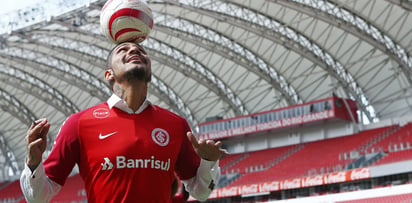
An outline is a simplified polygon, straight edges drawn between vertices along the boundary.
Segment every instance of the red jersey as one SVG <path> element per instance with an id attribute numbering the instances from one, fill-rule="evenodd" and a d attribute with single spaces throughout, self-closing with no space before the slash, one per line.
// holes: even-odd
<path id="1" fill-rule="evenodd" d="M 62 185 L 73 168 L 75 164 L 78 164 L 81 177 L 84 181 L 89 202 L 171 202 L 171 186 L 176 173 L 180 179 L 186 180 L 195 176 L 200 163 L 200 159 L 194 150 L 186 135 L 190 129 L 185 119 L 157 106 L 150 106 L 139 114 L 129 114 L 115 107 L 110 109 L 106 102 L 75 114 L 68 118 L 61 129 L 51 153 L 44 163 L 46 175 L 52 180 Z"/>

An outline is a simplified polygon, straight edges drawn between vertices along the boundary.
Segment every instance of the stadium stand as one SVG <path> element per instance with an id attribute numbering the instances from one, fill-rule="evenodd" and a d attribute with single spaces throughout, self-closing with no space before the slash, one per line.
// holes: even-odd
<path id="1" fill-rule="evenodd" d="M 58 194 L 52 200 L 53 203 L 78 202 L 86 201 L 87 197 L 84 189 L 84 185 L 80 175 L 76 174 L 67 179 L 67 180 L 64 186 Z"/>
<path id="2" fill-rule="evenodd" d="M 410 135 L 411 133 L 410 131 L 412 127 L 412 123 L 409 123 L 404 126 L 398 129 L 393 133 L 386 136 L 381 139 L 376 141 L 376 143 L 369 147 L 370 148 L 366 151 L 376 151 L 380 150 L 386 152 L 390 152 L 394 151 L 403 150 L 411 147 L 410 144 L 412 136 Z"/>
<path id="3" fill-rule="evenodd" d="M 412 202 L 412 194 L 402 194 L 400 195 L 394 195 L 383 197 L 367 198 L 356 200 L 342 201 L 338 201 L 335 203 L 382 203 L 399 202 L 408 203 Z"/>
<path id="4" fill-rule="evenodd" d="M 379 165 L 384 164 L 401 161 L 408 160 L 410 160 L 412 156 L 412 149 L 405 149 L 407 150 L 403 150 L 391 152 L 389 153 L 384 157 L 373 164 L 374 165 Z"/>
<path id="5" fill-rule="evenodd" d="M 77 174 L 69 177 L 59 193 L 49 202 L 52 203 L 65 203 L 69 202 L 72 203 L 83 202 L 87 202 L 85 193 L 83 183 L 79 174 Z M 26 201 L 21 191 L 20 186 L 19 180 L 8 183 L 3 187 L 4 183 L 1 184 L 2 186 L 0 190 L 0 203 L 25 203 Z"/>
<path id="6" fill-rule="evenodd" d="M 232 173 L 235 171 L 230 171 L 229 168 L 237 163 L 248 156 L 249 156 L 249 153 L 240 153 L 236 154 L 233 154 L 229 156 L 226 156 L 220 160 L 220 166 L 223 174 L 228 172 Z"/>
<path id="7" fill-rule="evenodd" d="M 286 147 L 263 150 L 255 152 L 249 152 L 248 157 L 243 159 L 232 166 L 230 170 L 225 170 L 225 172 L 234 171 L 245 175 L 243 175 L 228 186 L 256 183 L 263 182 L 269 179 L 276 180 L 280 180 L 321 174 L 340 171 L 346 169 L 346 165 L 356 160 L 347 155 L 345 159 L 343 154 L 348 154 L 353 151 L 358 152 L 363 152 L 365 147 L 369 145 L 383 136 L 387 136 L 388 132 L 390 132 L 397 127 L 395 125 L 363 131 L 352 135 L 329 139 L 291 146 Z M 279 158 L 287 151 L 294 148 L 298 149 L 293 153 L 289 154 L 282 160 L 272 166 L 266 165 L 263 167 L 257 167 L 258 170 L 244 170 L 249 166 L 261 166 Z M 226 159 L 225 157 L 222 161 Z"/>
<path id="8" fill-rule="evenodd" d="M 267 202 L 274 203 L 327 203 L 325 202 L 332 203 L 408 203 L 412 202 L 412 193 L 410 192 L 412 189 L 412 184 L 407 184 L 403 185 L 399 185 L 384 187 L 377 189 L 370 189 L 348 192 L 342 192 L 334 194 L 319 196 L 304 197 L 300 198 L 283 200 L 269 201 Z"/>
<path id="9" fill-rule="evenodd" d="M 288 154 L 293 153 L 293 150 L 298 146 L 287 146 L 283 147 L 275 148 L 265 150 L 261 150 L 249 153 L 243 153 L 233 157 L 241 156 L 238 159 L 234 160 L 236 162 L 231 166 L 224 170 L 223 173 L 227 171 L 230 172 L 244 173 L 263 170 L 270 166 L 273 162 L 280 161 L 282 158 L 287 157 Z M 228 156 L 229 159 L 232 156 Z"/>
<path id="10" fill-rule="evenodd" d="M 4 203 L 13 202 L 18 202 L 24 198 L 21 191 L 20 187 L 20 183 L 19 180 L 16 180 L 12 182 L 3 183 L 1 184 L 0 193 L 0 202 L 6 202 Z"/>

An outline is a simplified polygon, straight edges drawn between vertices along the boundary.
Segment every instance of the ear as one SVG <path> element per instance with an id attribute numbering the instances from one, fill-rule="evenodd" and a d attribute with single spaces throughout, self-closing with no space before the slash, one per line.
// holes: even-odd
<path id="1" fill-rule="evenodd" d="M 109 69 L 105 71 L 105 78 L 107 81 L 111 81 L 115 79 L 113 74 L 113 70 L 111 69 Z"/>
<path id="2" fill-rule="evenodd" d="M 147 67 L 146 78 L 146 82 L 151 82 L 151 74 L 152 76 L 151 71 L 151 61 L 149 57 L 146 57 L 147 61 Z"/>

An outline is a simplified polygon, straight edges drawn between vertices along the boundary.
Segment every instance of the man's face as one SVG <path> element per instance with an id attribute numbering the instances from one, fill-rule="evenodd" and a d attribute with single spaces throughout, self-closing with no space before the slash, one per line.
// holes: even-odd
<path id="1" fill-rule="evenodd" d="M 115 80 L 119 82 L 125 81 L 129 81 L 137 80 L 147 82 L 149 82 L 151 78 L 151 62 L 144 49 L 140 46 L 134 43 L 130 42 L 126 42 L 121 44 L 114 48 L 111 58 L 111 67 L 113 74 Z"/>

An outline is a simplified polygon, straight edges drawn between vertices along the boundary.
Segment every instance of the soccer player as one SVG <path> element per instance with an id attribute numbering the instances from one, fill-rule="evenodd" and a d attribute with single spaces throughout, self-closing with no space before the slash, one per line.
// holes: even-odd
<path id="1" fill-rule="evenodd" d="M 117 45 L 108 55 L 108 68 L 105 73 L 105 78 L 109 83 L 114 94 L 105 102 L 72 115 L 63 124 L 55 141 L 52 151 L 42 164 L 42 155 L 47 145 L 46 140 L 50 125 L 47 119 L 41 119 L 35 122 L 29 129 L 26 136 L 28 153 L 26 161 L 26 166 L 22 173 L 20 181 L 22 190 L 28 202 L 48 202 L 60 190 L 74 166 L 78 165 L 80 175 L 84 181 L 87 194 L 88 202 L 171 202 L 171 186 L 176 174 L 184 184 L 187 191 L 195 198 L 202 201 L 207 199 L 220 175 L 220 169 L 218 165 L 219 158 L 228 152 L 221 148 L 222 143 L 211 140 L 197 140 L 191 131 L 185 119 L 167 110 L 153 104 L 147 99 L 148 85 L 151 79 L 151 62 L 144 49 L 138 44 L 128 42 Z"/>

